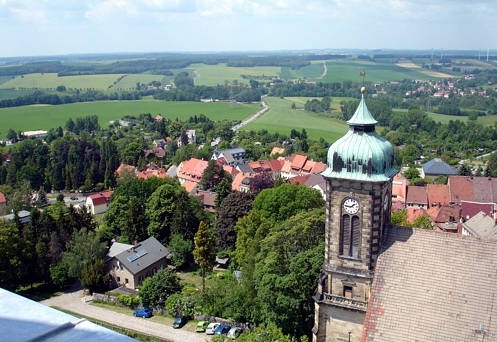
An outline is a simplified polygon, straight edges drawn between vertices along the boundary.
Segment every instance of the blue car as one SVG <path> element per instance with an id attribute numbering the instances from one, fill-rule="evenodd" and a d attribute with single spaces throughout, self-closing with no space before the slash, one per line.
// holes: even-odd
<path id="1" fill-rule="evenodd" d="M 144 307 L 144 308 L 139 309 L 134 311 L 133 314 L 134 316 L 139 317 L 148 318 L 152 316 L 152 309 Z"/>
<path id="2" fill-rule="evenodd" d="M 214 332 L 214 335 L 219 335 L 226 334 L 230 331 L 231 327 L 232 326 L 226 325 L 221 325 L 217 327 Z"/>

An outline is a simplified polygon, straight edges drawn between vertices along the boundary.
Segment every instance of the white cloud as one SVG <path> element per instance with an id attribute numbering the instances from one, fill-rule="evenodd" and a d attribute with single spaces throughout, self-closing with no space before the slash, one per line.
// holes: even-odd
<path id="1" fill-rule="evenodd" d="M 94 19 L 100 21 L 110 18 L 114 16 L 120 16 L 123 14 L 130 16 L 136 15 L 138 12 L 137 8 L 134 3 L 130 0 L 105 0 L 100 2 L 95 5 L 90 5 L 90 10 L 86 11 L 85 18 L 90 19 Z"/>

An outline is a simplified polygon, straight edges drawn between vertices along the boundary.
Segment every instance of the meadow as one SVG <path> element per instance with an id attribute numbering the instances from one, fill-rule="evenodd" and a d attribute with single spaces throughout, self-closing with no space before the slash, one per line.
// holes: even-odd
<path id="1" fill-rule="evenodd" d="M 348 129 L 348 125 L 343 120 L 321 117 L 303 110 L 299 104 L 305 103 L 308 98 L 285 98 L 267 97 L 266 102 L 272 108 L 260 118 L 244 127 L 244 129 L 249 130 L 259 131 L 263 129 L 273 133 L 276 132 L 283 134 L 289 135 L 292 129 L 300 131 L 305 128 L 309 139 L 317 141 L 321 138 L 331 143 L 343 136 Z M 292 102 L 297 104 L 297 109 L 291 109 Z M 332 105 L 340 102 L 333 97 Z"/>
<path id="2" fill-rule="evenodd" d="M 137 101 L 112 101 L 77 103 L 53 106 L 49 105 L 38 105 L 0 109 L 0 139 L 5 139 L 7 132 L 10 128 L 16 131 L 47 130 L 58 127 L 64 127 L 68 119 L 93 115 L 98 115 L 100 127 L 107 127 L 111 121 L 120 119 L 126 115 L 136 116 L 142 113 L 149 113 L 153 116 L 159 114 L 169 119 L 185 121 L 191 116 L 203 114 L 215 121 L 229 119 L 227 120 L 241 121 L 260 110 L 260 104 L 240 104 L 232 108 L 228 102 L 213 102 L 209 103 L 193 102 L 169 102 L 146 99 Z"/>
<path id="3" fill-rule="evenodd" d="M 227 82 L 231 82 L 235 80 L 239 83 L 244 84 L 249 84 L 249 79 L 242 78 L 242 75 L 261 76 L 277 77 L 281 71 L 281 67 L 227 67 L 226 64 L 209 65 L 203 64 L 192 64 L 189 68 L 183 69 L 186 71 L 194 78 L 195 85 L 203 85 L 208 86 L 223 85 Z M 268 82 L 267 81 L 260 81 L 262 82 Z"/>
<path id="4" fill-rule="evenodd" d="M 163 82 L 164 78 L 164 75 L 144 74 L 131 74 L 127 75 L 114 85 L 110 89 L 128 90 L 132 90 L 136 89 L 136 84 L 139 83 L 147 84 L 153 81 L 157 81 L 163 84 L 167 84 L 167 82 Z"/>
<path id="5" fill-rule="evenodd" d="M 88 75 L 59 77 L 57 73 L 33 73 L 12 78 L 5 82 L 0 84 L 0 89 L 54 89 L 60 86 L 64 86 L 69 89 L 93 89 L 106 90 L 122 75 L 118 74 Z"/>

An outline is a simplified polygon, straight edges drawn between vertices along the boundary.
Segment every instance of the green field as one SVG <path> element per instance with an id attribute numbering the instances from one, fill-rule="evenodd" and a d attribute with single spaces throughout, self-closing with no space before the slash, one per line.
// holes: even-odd
<path id="1" fill-rule="evenodd" d="M 224 85 L 226 81 L 231 82 L 235 80 L 243 84 L 249 84 L 249 79 L 243 79 L 241 75 L 260 76 L 278 76 L 281 70 L 281 67 L 228 67 L 224 64 L 211 65 L 201 64 L 193 64 L 188 68 L 186 69 L 194 79 L 195 85 L 208 85 L 212 86 L 217 85 Z"/>
<path id="2" fill-rule="evenodd" d="M 280 132 L 278 133 L 289 135 L 291 130 L 295 129 L 300 132 L 304 127 L 310 140 L 318 141 L 322 136 L 322 138 L 331 143 L 344 135 L 348 128 L 348 126 L 345 122 L 340 120 L 321 117 L 311 114 L 300 109 L 291 109 L 292 103 L 296 102 L 297 98 L 283 99 L 272 97 L 267 97 L 266 100 L 271 109 L 259 119 L 254 122 L 247 125 L 244 129 L 257 131 L 265 129 L 270 132 Z M 331 103 L 340 103 L 334 97 Z M 300 101 L 305 102 L 308 99 Z"/>
<path id="3" fill-rule="evenodd" d="M 363 81 L 359 74 L 363 69 L 366 73 L 365 81 L 375 83 L 379 82 L 400 81 L 407 78 L 414 80 L 426 80 L 435 79 L 436 77 L 426 75 L 422 73 L 405 68 L 399 66 L 390 61 L 375 62 L 358 60 L 331 60 L 325 62 L 328 70 L 325 76 L 321 79 L 316 79 L 327 83 L 349 81 Z"/>
<path id="4" fill-rule="evenodd" d="M 147 84 L 153 81 L 158 81 L 163 83 L 164 75 L 142 74 L 129 74 L 123 78 L 115 85 L 113 85 L 111 89 L 126 90 L 132 90 L 136 88 L 136 84 L 139 83 Z"/>
<path id="5" fill-rule="evenodd" d="M 122 75 L 118 74 L 89 75 L 75 76 L 68 76 L 60 77 L 55 73 L 36 73 L 21 76 L 17 76 L 4 83 L 0 84 L 0 89 L 54 89 L 60 86 L 64 86 L 70 89 L 96 89 L 105 90 L 116 81 Z"/>
<path id="6" fill-rule="evenodd" d="M 0 109 L 0 139 L 4 139 L 10 127 L 16 131 L 47 130 L 60 126 L 64 127 L 68 119 L 98 114 L 101 127 L 107 127 L 110 121 L 120 119 L 126 115 L 132 115 L 136 116 L 142 113 L 149 113 L 153 116 L 160 114 L 169 119 L 177 118 L 182 121 L 186 121 L 191 116 L 203 114 L 215 121 L 227 119 L 239 121 L 257 112 L 260 108 L 260 104 L 240 104 L 231 109 L 229 103 L 223 102 L 202 103 L 198 102 L 168 102 L 152 100 L 142 100 L 138 101 L 114 101 L 77 103 L 53 106 L 47 105 L 41 105 L 7 108 Z"/>

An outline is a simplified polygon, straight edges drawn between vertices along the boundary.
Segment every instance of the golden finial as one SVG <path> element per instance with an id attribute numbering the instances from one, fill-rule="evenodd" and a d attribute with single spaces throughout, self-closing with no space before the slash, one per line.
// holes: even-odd
<path id="1" fill-rule="evenodd" d="M 362 86 L 364 87 L 361 87 L 361 93 L 364 94 L 366 93 L 366 87 Z"/>

